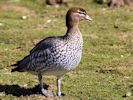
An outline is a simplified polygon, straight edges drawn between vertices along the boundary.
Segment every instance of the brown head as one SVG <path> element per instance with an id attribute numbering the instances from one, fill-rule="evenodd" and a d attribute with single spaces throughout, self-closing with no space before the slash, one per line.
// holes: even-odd
<path id="1" fill-rule="evenodd" d="M 81 20 L 92 20 L 87 14 L 85 10 L 81 8 L 77 7 L 72 7 L 74 8 L 70 8 L 67 13 L 66 16 L 66 25 L 68 28 L 73 27 L 77 25 L 79 24 L 77 23 Z"/>

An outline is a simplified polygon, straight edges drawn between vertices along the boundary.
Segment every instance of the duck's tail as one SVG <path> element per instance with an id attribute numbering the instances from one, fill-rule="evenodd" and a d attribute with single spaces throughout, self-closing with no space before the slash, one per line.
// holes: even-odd
<path id="1" fill-rule="evenodd" d="M 24 72 L 26 69 L 28 65 L 30 60 L 29 57 L 29 56 L 24 57 L 22 60 L 21 60 L 10 66 L 16 66 L 16 68 L 14 68 L 10 71 L 13 72 L 17 71 L 20 72 Z"/>

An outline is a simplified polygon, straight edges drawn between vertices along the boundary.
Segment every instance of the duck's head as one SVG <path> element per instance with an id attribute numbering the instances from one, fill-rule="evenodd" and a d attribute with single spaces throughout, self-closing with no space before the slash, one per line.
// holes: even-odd
<path id="1" fill-rule="evenodd" d="M 68 27 L 72 27 L 78 25 L 78 22 L 81 20 L 92 20 L 92 18 L 87 15 L 86 11 L 82 8 L 76 7 L 72 7 L 74 8 L 70 8 L 67 13 L 66 16 L 66 26 Z"/>

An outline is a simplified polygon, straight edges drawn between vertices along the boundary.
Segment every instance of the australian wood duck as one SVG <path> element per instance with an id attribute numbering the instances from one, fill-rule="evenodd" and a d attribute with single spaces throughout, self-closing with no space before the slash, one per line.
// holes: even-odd
<path id="1" fill-rule="evenodd" d="M 84 20 L 92 20 L 87 14 L 85 10 L 81 8 L 76 7 L 72 7 L 74 8 L 69 9 L 66 15 L 66 22 L 67 30 L 65 35 L 63 36 L 50 37 L 46 38 L 38 43 L 30 52 L 29 55 L 28 55 L 21 60 L 15 64 L 11 66 L 17 66 L 16 68 L 12 69 L 12 72 L 16 71 L 20 72 L 24 72 L 25 71 L 30 72 L 33 74 L 38 75 L 38 79 L 41 87 L 41 91 L 43 95 L 48 96 L 53 96 L 52 92 L 49 92 L 43 88 L 42 74 L 43 75 L 55 75 L 57 78 L 57 95 L 60 96 L 61 96 L 60 85 L 60 81 L 62 76 L 66 73 L 70 71 L 76 67 L 79 63 L 81 59 L 82 55 L 83 41 L 82 35 L 78 27 L 79 21 Z"/>

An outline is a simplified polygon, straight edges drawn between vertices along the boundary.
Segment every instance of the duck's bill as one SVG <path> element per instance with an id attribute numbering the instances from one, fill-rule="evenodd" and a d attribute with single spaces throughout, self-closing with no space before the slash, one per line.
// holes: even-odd
<path id="1" fill-rule="evenodd" d="M 91 22 L 92 18 L 87 15 L 85 17 L 86 20 L 90 20 Z"/>

